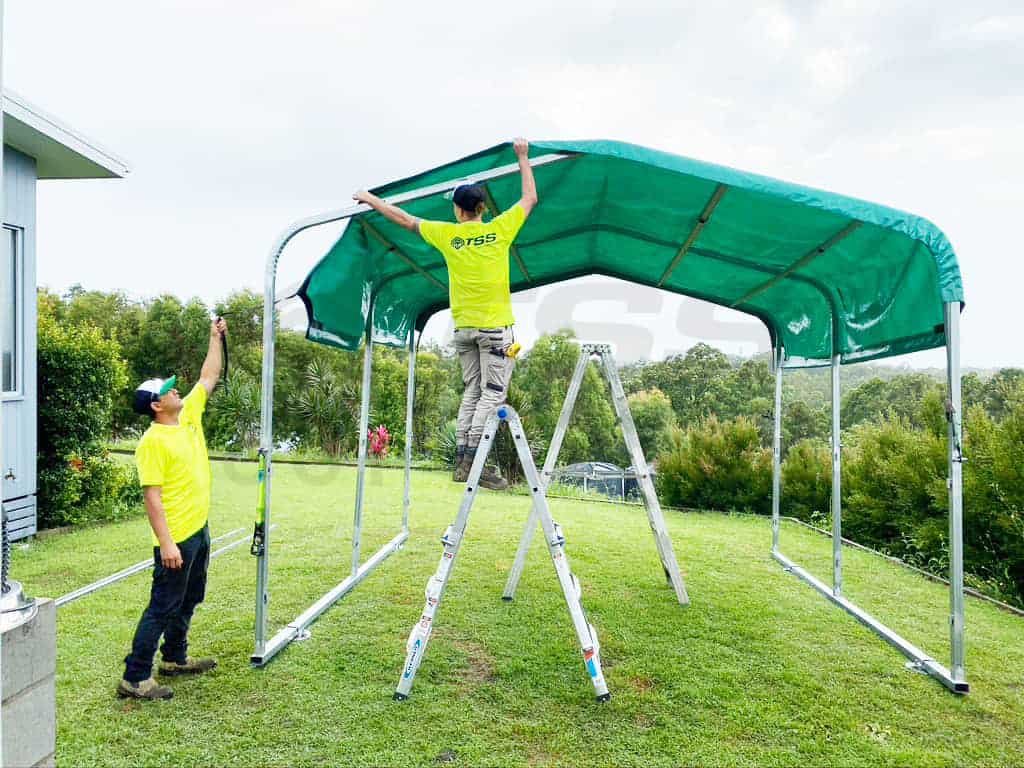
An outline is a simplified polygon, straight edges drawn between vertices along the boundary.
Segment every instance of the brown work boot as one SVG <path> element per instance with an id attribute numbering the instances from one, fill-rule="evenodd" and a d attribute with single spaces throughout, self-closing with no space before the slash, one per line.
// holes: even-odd
<path id="1" fill-rule="evenodd" d="M 508 483 L 500 474 L 498 469 L 485 464 L 478 484 L 482 487 L 494 490 L 502 491 L 508 489 Z"/>
<path id="2" fill-rule="evenodd" d="M 453 474 L 453 480 L 458 483 L 465 483 L 468 479 L 472 464 L 472 457 L 467 454 L 462 457 Z"/>
<path id="3" fill-rule="evenodd" d="M 187 674 L 201 674 L 212 670 L 217 667 L 217 661 L 211 658 L 202 658 L 198 659 L 191 657 L 187 657 L 185 663 L 181 664 L 164 660 L 160 664 L 158 668 L 158 674 L 165 676 L 175 676 Z"/>
<path id="4" fill-rule="evenodd" d="M 169 687 L 157 683 L 152 676 L 137 683 L 132 683 L 124 679 L 119 682 L 116 691 L 119 698 L 132 698 L 144 700 L 158 700 L 169 699 L 173 697 L 173 690 Z"/>
<path id="5" fill-rule="evenodd" d="M 453 481 L 459 483 L 466 483 L 471 462 L 467 463 L 466 458 L 467 451 L 465 446 L 458 446 L 456 453 L 455 464 L 452 477 Z"/>

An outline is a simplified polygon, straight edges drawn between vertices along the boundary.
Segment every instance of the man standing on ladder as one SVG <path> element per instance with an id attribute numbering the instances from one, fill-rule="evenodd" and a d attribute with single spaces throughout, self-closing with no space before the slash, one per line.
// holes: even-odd
<path id="1" fill-rule="evenodd" d="M 203 673 L 216 668 L 216 660 L 187 656 L 187 635 L 193 611 L 204 598 L 210 554 L 210 535 L 207 521 L 210 503 L 211 472 L 201 418 L 208 398 L 220 378 L 223 362 L 222 341 L 227 323 L 220 318 L 211 325 L 208 349 L 198 382 L 184 399 L 178 395 L 175 378 L 146 380 L 135 392 L 134 410 L 152 421 L 136 448 L 136 460 L 146 508 L 152 530 L 155 560 L 150 599 L 136 630 L 130 654 L 125 658 L 126 672 L 117 687 L 117 696 L 144 699 L 165 699 L 173 697 L 172 689 L 153 680 L 152 664 L 161 635 L 164 639 L 159 673 L 166 676 Z"/>
<path id="2" fill-rule="evenodd" d="M 487 192 L 481 184 L 467 184 L 456 187 L 451 196 L 456 222 L 423 221 L 365 191 L 355 193 L 354 199 L 368 205 L 392 222 L 418 234 L 443 255 L 449 272 L 449 299 L 455 327 L 454 344 L 460 360 L 465 388 L 458 416 L 456 466 L 452 479 L 458 482 L 466 482 L 480 441 L 485 421 L 496 406 L 504 402 L 515 362 L 509 269 L 509 248 L 538 200 L 533 172 L 528 159 L 528 142 L 518 137 L 513 144 L 521 174 L 521 199 L 515 204 L 485 224 L 482 219 L 487 206 Z M 504 490 L 508 484 L 495 469 L 486 466 L 478 484 L 489 489 Z"/>

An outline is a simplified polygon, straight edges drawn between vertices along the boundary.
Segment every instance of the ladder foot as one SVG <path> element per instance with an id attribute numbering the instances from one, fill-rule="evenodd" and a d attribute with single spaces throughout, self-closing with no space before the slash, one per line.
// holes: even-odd
<path id="1" fill-rule="evenodd" d="M 512 602 L 514 598 L 511 596 L 503 595 L 501 599 L 506 602 Z"/>
<path id="2" fill-rule="evenodd" d="M 393 693 L 393 701 L 404 701 L 408 699 L 408 695 L 398 692 Z"/>
<path id="3" fill-rule="evenodd" d="M 610 692 L 602 694 L 596 696 L 596 700 L 601 703 L 610 701 L 611 697 L 611 693 Z"/>

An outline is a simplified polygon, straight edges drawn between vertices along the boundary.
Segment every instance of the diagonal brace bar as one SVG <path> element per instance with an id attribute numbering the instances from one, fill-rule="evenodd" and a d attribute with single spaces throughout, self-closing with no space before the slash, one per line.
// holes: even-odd
<path id="1" fill-rule="evenodd" d="M 734 308 L 761 294 L 823 254 L 852 233 L 861 226 L 862 222 L 857 221 L 852 222 L 818 246 L 790 265 L 782 272 L 750 290 L 743 296 L 729 306 Z"/>
<path id="2" fill-rule="evenodd" d="M 360 224 L 366 232 L 394 253 L 413 270 L 441 289 L 447 291 L 448 287 L 408 255 L 396 244 L 389 239 L 364 218 L 358 220 Z"/>
<path id="3" fill-rule="evenodd" d="M 664 284 L 695 242 L 710 218 L 728 188 L 725 184 L 720 184 L 715 190 L 688 236 L 662 275 L 657 284 L 659 288 Z"/>

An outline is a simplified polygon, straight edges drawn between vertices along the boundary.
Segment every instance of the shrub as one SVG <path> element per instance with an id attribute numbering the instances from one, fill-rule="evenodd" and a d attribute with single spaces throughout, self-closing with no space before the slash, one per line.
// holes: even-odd
<path id="1" fill-rule="evenodd" d="M 1002 421 L 997 423 L 979 406 L 968 411 L 965 426 L 965 452 L 970 461 L 964 465 L 964 512 L 965 568 L 984 582 L 984 586 L 998 586 L 996 593 L 1004 595 L 1018 604 L 1024 604 L 1024 403 L 1018 402 L 1010 404 Z"/>
<path id="2" fill-rule="evenodd" d="M 947 558 L 947 515 L 948 505 L 946 440 L 938 435 L 913 428 L 901 417 L 875 422 L 864 422 L 846 435 L 847 448 L 843 456 L 843 530 L 850 538 L 926 567 L 940 567 Z"/>
<path id="3" fill-rule="evenodd" d="M 140 491 L 132 468 L 114 463 L 102 447 L 110 434 L 116 402 L 127 384 L 127 375 L 117 342 L 105 339 L 97 329 L 88 326 L 64 327 L 46 313 L 39 317 L 38 344 L 38 502 L 40 527 L 47 527 L 120 517 L 138 502 Z"/>
<path id="4" fill-rule="evenodd" d="M 831 452 L 828 445 L 820 440 L 806 439 L 798 442 L 789 449 L 781 468 L 781 513 L 809 522 L 817 522 L 829 515 L 831 490 Z"/>
<path id="5" fill-rule="evenodd" d="M 82 456 L 71 454 L 63 465 L 40 467 L 38 477 L 40 498 L 45 497 L 47 503 L 39 505 L 39 526 L 45 528 L 121 519 L 141 511 L 142 492 L 134 465 L 117 463 L 104 453 L 95 453 Z"/>
<path id="6" fill-rule="evenodd" d="M 684 432 L 677 429 L 673 434 L 673 446 L 659 457 L 657 483 L 661 499 L 668 505 L 696 507 L 708 509 L 752 511 L 766 515 L 770 510 L 771 466 L 771 451 L 761 447 L 758 429 L 750 420 L 743 417 L 722 423 L 712 416 L 703 423 Z"/>

